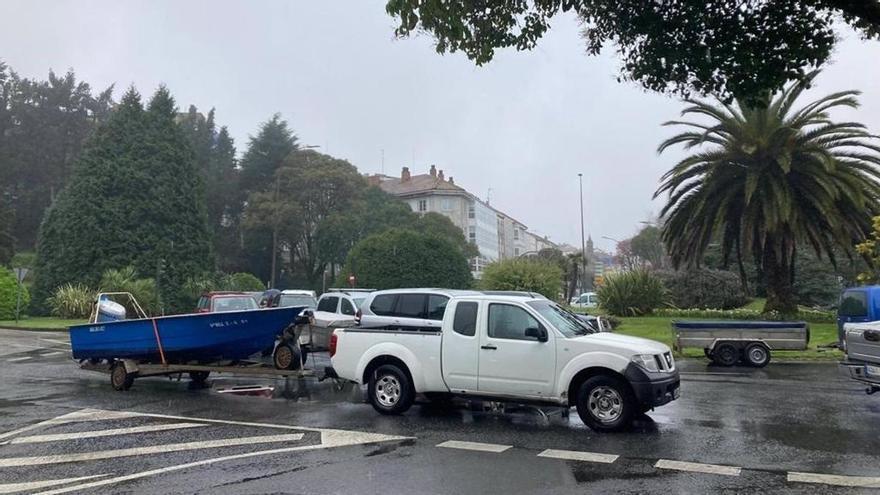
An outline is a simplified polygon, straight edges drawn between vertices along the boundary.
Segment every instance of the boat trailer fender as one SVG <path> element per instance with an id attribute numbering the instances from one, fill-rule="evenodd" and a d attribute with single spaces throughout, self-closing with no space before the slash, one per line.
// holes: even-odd
<path id="1" fill-rule="evenodd" d="M 137 362 L 133 360 L 129 359 L 120 359 L 127 373 L 135 373 L 139 372 L 139 368 Z"/>

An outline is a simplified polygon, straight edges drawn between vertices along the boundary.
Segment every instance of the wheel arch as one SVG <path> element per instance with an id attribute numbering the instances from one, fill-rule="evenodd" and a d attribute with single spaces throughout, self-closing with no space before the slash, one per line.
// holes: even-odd
<path id="1" fill-rule="evenodd" d="M 575 398 L 579 387 L 587 380 L 596 376 L 609 376 L 620 380 L 625 383 L 632 393 L 636 395 L 628 379 L 621 373 L 610 368 L 599 366 L 592 366 L 580 370 L 573 376 L 568 385 L 567 392 L 568 406 L 575 406 Z"/>
<path id="2" fill-rule="evenodd" d="M 371 377 L 375 370 L 381 366 L 388 364 L 399 367 L 406 375 L 411 384 L 415 389 L 415 383 L 413 380 L 412 372 L 404 361 L 395 356 L 385 354 L 374 357 L 365 367 L 362 378 L 362 384 L 368 384 Z"/>

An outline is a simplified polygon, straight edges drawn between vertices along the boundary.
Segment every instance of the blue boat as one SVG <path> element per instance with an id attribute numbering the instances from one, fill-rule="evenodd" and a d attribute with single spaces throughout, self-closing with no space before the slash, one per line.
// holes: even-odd
<path id="1" fill-rule="evenodd" d="M 105 360 L 127 359 L 150 363 L 206 363 L 230 360 L 243 360 L 259 352 L 272 348 L 276 340 L 295 320 L 304 307 L 290 307 L 209 313 L 201 313 L 158 317 L 116 320 L 101 317 L 100 298 L 91 323 L 71 326 L 69 330 L 73 357 L 78 360 Z"/>

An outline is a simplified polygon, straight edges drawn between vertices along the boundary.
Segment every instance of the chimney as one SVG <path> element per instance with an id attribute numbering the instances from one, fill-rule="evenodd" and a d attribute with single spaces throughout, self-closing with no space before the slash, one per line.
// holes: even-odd
<path id="1" fill-rule="evenodd" d="M 367 177 L 368 183 L 369 185 L 374 186 L 379 186 L 381 182 L 381 175 L 377 174 L 372 174 L 374 175 L 370 175 Z"/>
<path id="2" fill-rule="evenodd" d="M 429 172 L 432 177 L 436 177 L 437 175 L 437 170 L 435 165 L 431 165 Z"/>
<path id="3" fill-rule="evenodd" d="M 450 184 L 454 184 L 454 181 L 452 176 L 450 176 L 448 181 Z"/>
<path id="4" fill-rule="evenodd" d="M 411 177 L 409 167 L 403 167 L 402 170 L 401 177 L 401 181 L 404 182 L 409 181 Z"/>
<path id="5" fill-rule="evenodd" d="M 441 181 L 445 180 L 444 175 L 444 174 L 443 170 L 439 170 L 438 177 L 440 181 Z"/>

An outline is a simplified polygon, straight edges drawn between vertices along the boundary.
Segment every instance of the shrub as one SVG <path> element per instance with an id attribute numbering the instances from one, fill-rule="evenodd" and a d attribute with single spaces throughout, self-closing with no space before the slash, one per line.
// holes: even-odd
<path id="1" fill-rule="evenodd" d="M 562 286 L 563 272 L 558 265 L 545 261 L 534 259 L 514 258 L 491 263 L 485 267 L 482 277 L 478 285 L 483 290 L 504 290 L 537 292 L 552 300 L 558 299 Z"/>
<path id="2" fill-rule="evenodd" d="M 89 318 L 95 298 L 95 291 L 81 284 L 66 284 L 57 288 L 47 300 L 48 305 L 52 314 L 61 318 L 74 319 Z"/>
<path id="3" fill-rule="evenodd" d="M 241 272 L 227 275 L 223 277 L 221 290 L 240 291 L 262 291 L 266 290 L 265 284 L 258 278 L 252 274 Z"/>
<path id="4" fill-rule="evenodd" d="M 783 315 L 777 312 L 763 313 L 757 310 L 743 309 L 722 310 L 716 309 L 681 309 L 670 308 L 656 310 L 655 315 L 664 317 L 690 319 L 716 319 L 749 320 L 790 321 L 805 321 L 811 323 L 836 323 L 836 313 L 829 311 L 802 309 L 792 315 Z"/>
<path id="5" fill-rule="evenodd" d="M 102 275 L 99 287 L 101 292 L 128 292 L 132 294 L 143 310 L 149 314 L 158 314 L 162 308 L 155 279 L 151 278 L 139 278 L 133 266 L 129 266 L 121 269 L 108 269 Z M 130 315 L 136 314 L 133 307 L 126 307 Z M 118 302 L 127 304 L 127 300 Z"/>
<path id="6" fill-rule="evenodd" d="M 666 287 L 670 304 L 679 308 L 696 308 L 731 309 L 741 307 L 749 301 L 744 292 L 739 278 L 735 273 L 728 271 L 703 268 L 677 271 L 660 271 L 656 273 Z"/>
<path id="7" fill-rule="evenodd" d="M 635 316 L 649 314 L 655 309 L 665 305 L 667 301 L 666 289 L 660 279 L 648 270 L 641 269 L 606 275 L 603 283 L 598 290 L 600 306 L 614 316 Z"/>
<path id="8" fill-rule="evenodd" d="M 17 300 L 18 294 L 18 283 L 14 273 L 0 266 L 0 320 L 9 319 L 14 319 L 16 315 Z M 24 314 L 30 301 L 30 296 L 26 286 L 21 286 L 20 313 Z"/>

